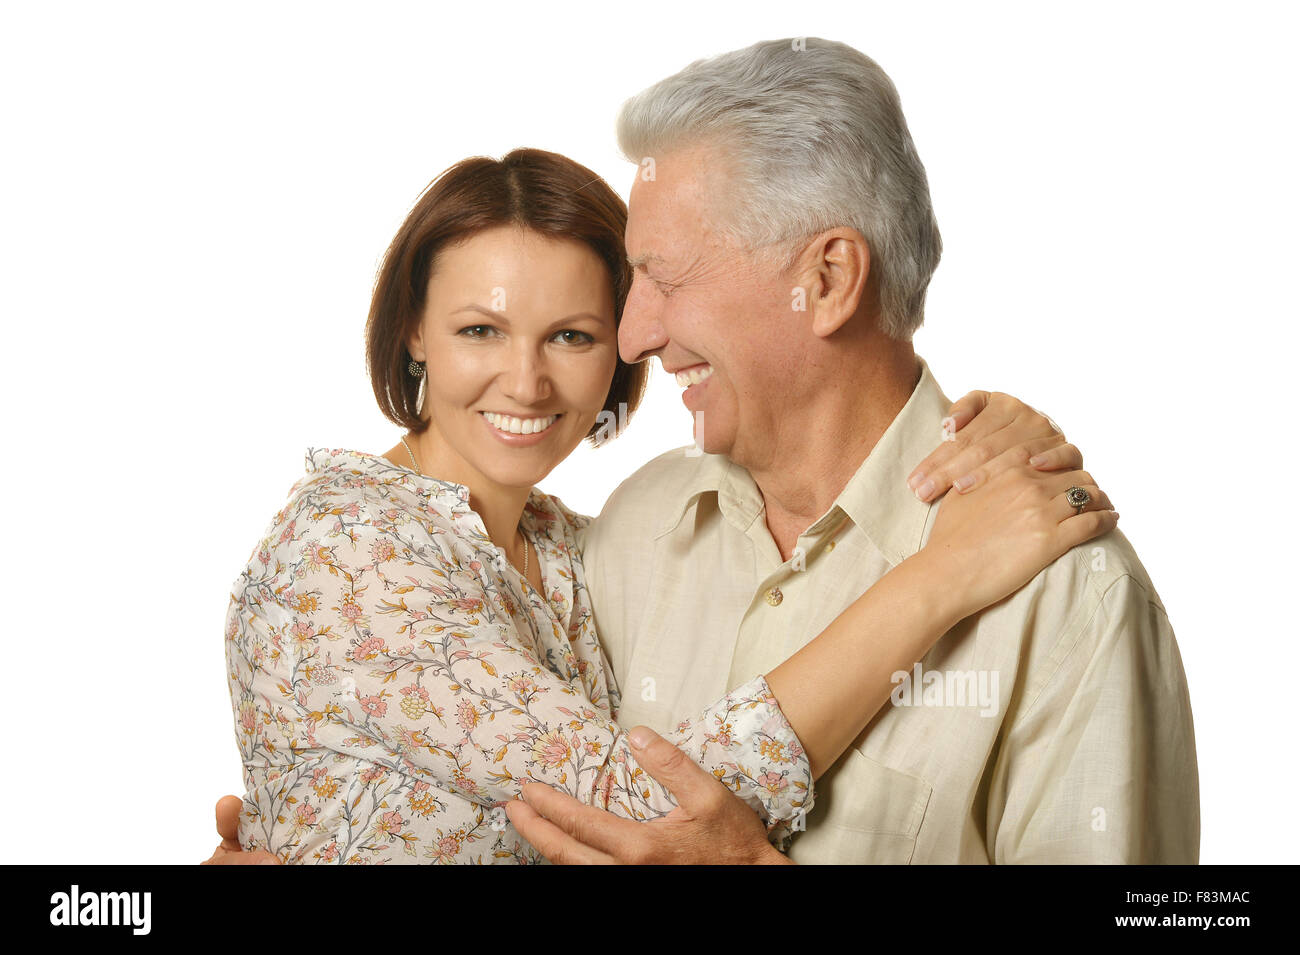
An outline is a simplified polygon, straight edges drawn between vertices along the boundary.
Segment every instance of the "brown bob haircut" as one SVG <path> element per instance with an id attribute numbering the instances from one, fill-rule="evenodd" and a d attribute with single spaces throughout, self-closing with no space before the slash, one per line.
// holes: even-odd
<path id="1" fill-rule="evenodd" d="M 424 190 L 387 249 L 376 280 L 366 327 L 367 366 L 380 409 L 389 420 L 418 435 L 428 428 L 415 412 L 419 380 L 407 372 L 411 358 L 405 342 L 419 327 L 432 269 L 441 250 L 491 227 L 517 224 L 548 237 L 581 241 L 593 249 L 606 265 L 613 293 L 617 328 L 632 281 L 623 239 L 627 216 L 626 203 L 593 171 L 559 154 L 521 147 L 496 160 L 484 156 L 465 159 L 446 170 Z M 598 447 L 601 432 L 617 434 L 644 397 L 649 363 L 626 364 L 620 356 L 603 409 L 611 413 L 619 427 L 611 429 L 599 417 L 585 438 Z M 618 415 L 621 402 L 627 408 L 623 416 Z"/>

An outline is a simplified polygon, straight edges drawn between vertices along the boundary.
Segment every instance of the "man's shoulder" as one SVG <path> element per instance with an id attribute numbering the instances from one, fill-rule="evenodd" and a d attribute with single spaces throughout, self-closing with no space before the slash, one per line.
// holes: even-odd
<path id="1" fill-rule="evenodd" d="M 692 446 L 683 446 L 662 453 L 649 461 L 623 480 L 609 496 L 597 519 L 597 523 L 613 523 L 631 518 L 657 517 L 659 521 L 665 520 L 669 508 L 684 506 L 691 494 L 705 486 L 716 484 L 712 479 L 730 464 L 722 455 L 703 454 Z"/>
<path id="2" fill-rule="evenodd" d="M 1045 569 L 1041 575 L 1046 585 L 1067 586 L 1080 592 L 1088 606 L 1097 606 L 1114 586 L 1132 587 L 1163 612 L 1164 608 L 1150 576 L 1129 539 L 1118 527 L 1103 535 L 1072 548 Z"/>
<path id="3" fill-rule="evenodd" d="M 1013 658 L 1024 672 L 1026 699 L 1033 700 L 1048 682 L 1085 671 L 1099 654 L 1113 653 L 1118 641 L 1160 644 L 1174 640 L 1166 612 L 1151 579 L 1128 538 L 1118 528 L 1069 550 L 1006 600 L 978 614 L 982 639 L 991 639 L 990 650 L 1008 665 Z"/>

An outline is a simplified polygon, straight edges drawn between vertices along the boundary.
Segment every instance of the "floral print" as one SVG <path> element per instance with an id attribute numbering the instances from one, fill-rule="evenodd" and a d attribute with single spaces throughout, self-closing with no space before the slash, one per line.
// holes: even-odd
<path id="1" fill-rule="evenodd" d="M 595 632 L 576 533 L 590 518 L 570 512 L 557 498 L 532 489 L 520 525 L 541 565 L 542 593 L 523 579 L 488 536 L 464 485 L 433 479 L 360 451 L 307 449 L 306 468 L 232 588 L 225 632 L 228 679 L 246 786 L 239 838 L 246 849 L 264 848 L 290 863 L 529 863 L 545 861 L 511 826 L 502 807 L 526 781 L 544 782 L 625 818 L 645 821 L 666 815 L 676 804 L 669 792 L 639 767 L 615 718 L 619 692 Z M 782 847 L 813 804 L 808 758 L 761 675 L 676 728 L 670 739 L 762 815 L 772 841 Z"/>

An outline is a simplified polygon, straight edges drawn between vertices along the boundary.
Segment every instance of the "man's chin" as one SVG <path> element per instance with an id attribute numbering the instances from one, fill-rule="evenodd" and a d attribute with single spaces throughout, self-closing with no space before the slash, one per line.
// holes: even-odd
<path id="1" fill-rule="evenodd" d="M 719 440 L 716 435 L 697 434 L 692 452 L 698 454 L 718 454 L 727 455 L 729 448 L 727 443 Z"/>

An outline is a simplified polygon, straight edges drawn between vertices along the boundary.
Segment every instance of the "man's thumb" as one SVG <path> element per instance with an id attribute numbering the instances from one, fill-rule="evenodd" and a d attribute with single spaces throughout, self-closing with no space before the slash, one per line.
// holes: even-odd
<path id="1" fill-rule="evenodd" d="M 242 808 L 242 800 L 238 797 L 231 795 L 227 795 L 218 800 L 215 810 L 217 832 L 224 843 L 228 843 L 235 848 L 239 848 L 239 815 Z"/>
<path id="2" fill-rule="evenodd" d="M 628 734 L 633 755 L 643 769 L 673 795 L 679 806 L 698 809 L 706 804 L 713 789 L 719 785 L 717 779 L 702 769 L 679 748 L 648 727 L 636 725 Z"/>

